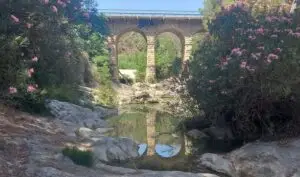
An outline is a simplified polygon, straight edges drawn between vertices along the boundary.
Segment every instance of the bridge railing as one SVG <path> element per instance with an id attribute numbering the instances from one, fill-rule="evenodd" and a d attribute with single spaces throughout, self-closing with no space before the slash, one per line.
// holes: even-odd
<path id="1" fill-rule="evenodd" d="M 148 16 L 167 17 L 201 17 L 201 14 L 197 11 L 177 11 L 159 10 L 134 10 L 116 9 L 99 9 L 99 12 L 102 13 L 107 16 Z"/>

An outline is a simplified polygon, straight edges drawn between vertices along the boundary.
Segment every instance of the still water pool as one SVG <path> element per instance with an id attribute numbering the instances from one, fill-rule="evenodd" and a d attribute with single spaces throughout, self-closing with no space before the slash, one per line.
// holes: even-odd
<path id="1" fill-rule="evenodd" d="M 132 107 L 124 111 L 118 116 L 110 118 L 107 120 L 114 130 L 108 133 L 107 136 L 118 137 L 127 137 L 132 139 L 139 143 L 139 150 L 140 158 L 134 161 L 121 165 L 129 167 L 158 170 L 171 170 L 190 171 L 192 166 L 191 143 L 189 139 L 180 131 L 177 129 L 181 119 L 168 113 L 143 107 Z"/>

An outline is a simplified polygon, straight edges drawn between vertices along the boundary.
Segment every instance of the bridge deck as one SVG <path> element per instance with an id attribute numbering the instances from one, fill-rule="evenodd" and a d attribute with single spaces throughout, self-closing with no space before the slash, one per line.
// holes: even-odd
<path id="1" fill-rule="evenodd" d="M 102 13 L 107 16 L 110 17 L 120 18 L 121 17 L 144 17 L 169 18 L 202 18 L 201 14 L 197 11 L 178 11 L 158 10 L 134 10 L 114 9 L 99 9 L 100 13 Z"/>

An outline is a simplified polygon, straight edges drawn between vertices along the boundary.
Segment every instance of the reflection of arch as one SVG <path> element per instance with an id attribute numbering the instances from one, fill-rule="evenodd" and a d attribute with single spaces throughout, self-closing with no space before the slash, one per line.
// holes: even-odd
<path id="1" fill-rule="evenodd" d="M 162 158 L 175 158 L 179 156 L 190 155 L 191 151 L 191 142 L 186 136 L 182 136 L 180 139 L 181 144 L 177 144 L 181 147 L 179 147 L 175 145 L 175 148 L 180 148 L 175 150 L 176 153 L 169 157 L 163 156 L 157 151 L 159 145 L 160 147 L 165 146 L 169 146 L 171 145 L 157 144 L 156 144 L 155 140 L 149 145 L 145 144 L 141 144 L 139 145 L 141 149 L 139 149 L 139 152 L 141 156 L 154 156 L 154 155 L 158 156 Z M 148 142 L 149 144 L 149 141 Z"/>
<path id="2" fill-rule="evenodd" d="M 156 130 L 156 126 L 155 126 L 157 118 L 157 111 L 151 111 L 147 113 L 146 117 L 147 127 L 146 126 L 147 132 L 147 147 L 145 148 L 145 152 L 142 153 L 142 156 L 147 155 L 147 156 L 151 156 L 156 155 L 161 157 L 161 156 L 156 150 L 157 143 L 156 141 L 157 135 Z M 185 155 L 183 154 L 189 153 L 190 145 L 190 144 L 187 138 L 182 134 L 182 136 L 180 136 L 180 146 L 181 146 L 178 152 L 170 158 L 176 157 L 180 155 Z"/>

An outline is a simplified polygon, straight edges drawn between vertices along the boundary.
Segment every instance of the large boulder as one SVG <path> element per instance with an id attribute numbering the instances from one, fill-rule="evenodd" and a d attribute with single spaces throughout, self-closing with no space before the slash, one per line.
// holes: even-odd
<path id="1" fill-rule="evenodd" d="M 296 139 L 291 141 L 286 145 L 281 145 L 277 142 L 257 142 L 248 144 L 228 154 L 223 156 L 214 154 L 203 154 L 199 161 L 201 165 L 209 168 L 215 171 L 224 173 L 232 177 L 296 177 L 300 176 L 300 150 L 300 139 Z"/>
<path id="2" fill-rule="evenodd" d="M 63 102 L 55 100 L 51 100 L 47 101 L 46 106 L 49 110 L 52 115 L 54 115 L 57 119 L 71 123 L 73 123 L 80 127 L 85 126 L 91 128 L 97 128 L 106 127 L 107 125 L 105 121 L 101 119 L 108 115 L 112 115 L 116 114 L 116 112 L 108 109 L 98 107 L 94 110 L 88 109 L 90 108 L 85 108 L 77 105 L 65 102 Z"/>
<path id="3" fill-rule="evenodd" d="M 82 127 L 86 127 L 92 129 L 102 128 L 106 128 L 108 125 L 106 121 L 101 118 L 103 118 L 109 115 L 111 116 L 113 115 L 117 115 L 117 111 L 116 110 L 108 109 L 100 107 L 96 107 L 92 110 L 88 108 L 83 107 L 73 104 L 65 102 L 63 102 L 55 100 L 50 100 L 46 102 L 46 106 L 49 110 L 52 115 L 56 118 L 55 121 L 64 131 L 67 134 L 71 136 L 75 136 L 75 132 L 78 128 Z"/>
<path id="4" fill-rule="evenodd" d="M 136 158 L 139 156 L 138 149 L 138 144 L 136 143 L 132 140 L 128 138 L 121 138 L 101 137 L 103 138 L 97 140 L 93 145 L 92 150 L 94 157 L 95 163 L 100 162 L 120 162 L 125 161 Z"/>

